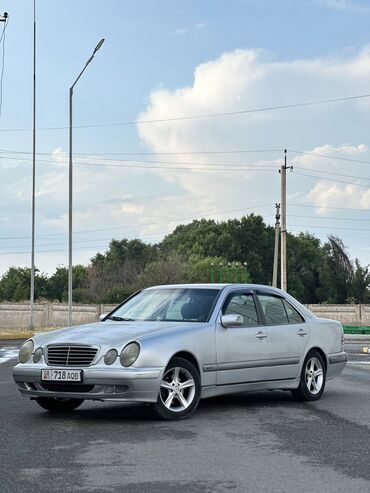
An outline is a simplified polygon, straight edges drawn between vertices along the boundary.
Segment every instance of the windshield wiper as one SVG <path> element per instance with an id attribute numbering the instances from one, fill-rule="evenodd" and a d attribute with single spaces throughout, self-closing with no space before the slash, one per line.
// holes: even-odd
<path id="1" fill-rule="evenodd" d="M 118 316 L 112 315 L 113 316 L 109 316 L 106 318 L 112 320 L 117 321 L 135 321 L 134 319 L 130 318 L 126 318 Z"/>

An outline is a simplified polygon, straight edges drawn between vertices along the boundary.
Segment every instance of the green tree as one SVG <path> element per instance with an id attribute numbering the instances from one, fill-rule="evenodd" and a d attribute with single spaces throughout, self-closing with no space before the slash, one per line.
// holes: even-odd
<path id="1" fill-rule="evenodd" d="M 26 267 L 20 268 L 12 267 L 0 278 L 0 301 L 28 301 L 30 297 L 31 269 Z M 41 298 L 45 298 L 47 294 L 47 279 L 46 275 L 41 273 L 36 268 L 35 275 L 35 299 Z"/>

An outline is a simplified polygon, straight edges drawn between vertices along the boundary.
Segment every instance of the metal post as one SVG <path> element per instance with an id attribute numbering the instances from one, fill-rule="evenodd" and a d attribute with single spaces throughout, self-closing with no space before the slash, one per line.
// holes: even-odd
<path id="1" fill-rule="evenodd" d="M 30 328 L 33 329 L 34 325 L 34 320 L 35 276 L 35 190 L 36 168 L 36 0 L 34 0 L 33 9 L 33 15 L 34 19 L 33 26 L 33 136 L 32 171 L 32 210 L 31 253 L 31 273 L 30 296 Z"/>
<path id="2" fill-rule="evenodd" d="M 275 220 L 276 218 L 275 227 L 275 237 L 274 252 L 273 273 L 272 285 L 273 287 L 277 287 L 277 283 L 278 263 L 279 243 L 280 223 L 280 204 L 277 203 L 275 207 L 276 207 L 276 211 Z"/>
<path id="3" fill-rule="evenodd" d="M 293 170 L 293 166 L 287 166 L 287 151 L 285 148 L 284 153 L 284 165 L 282 165 L 280 170 L 281 176 L 281 216 L 282 220 L 281 227 L 281 288 L 283 291 L 287 291 L 287 256 L 286 239 L 287 235 L 286 214 L 286 173 L 287 169 Z"/>
<path id="4" fill-rule="evenodd" d="M 99 41 L 90 57 L 86 62 L 84 67 L 81 71 L 69 90 L 69 215 L 68 238 L 68 326 L 72 326 L 72 292 L 73 288 L 72 269 L 72 222 L 73 178 L 73 163 L 72 142 L 73 120 L 72 112 L 73 98 L 73 91 L 75 86 L 88 66 L 94 58 L 95 54 L 101 47 L 105 40 L 104 38 Z"/>
<path id="5" fill-rule="evenodd" d="M 73 105 L 73 87 L 71 87 L 69 91 L 69 219 L 68 242 L 68 326 L 72 326 L 72 290 L 73 286 L 72 269 L 72 217 L 73 185 L 73 177 L 72 154 L 72 128 L 73 117 L 72 113 Z"/>

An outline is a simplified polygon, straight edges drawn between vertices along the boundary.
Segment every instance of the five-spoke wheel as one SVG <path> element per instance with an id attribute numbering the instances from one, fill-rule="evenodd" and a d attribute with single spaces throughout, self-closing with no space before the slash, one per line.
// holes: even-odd
<path id="1" fill-rule="evenodd" d="M 299 387 L 291 392 L 297 400 L 304 400 L 309 401 L 318 400 L 324 391 L 326 378 L 326 369 L 322 355 L 316 350 L 311 350 L 307 355 L 303 365 L 300 380 Z"/>
<path id="2" fill-rule="evenodd" d="M 198 404 L 200 397 L 200 378 L 198 372 L 192 363 L 185 359 L 176 357 L 172 359 L 165 371 L 162 379 L 160 385 L 158 400 L 154 406 L 154 410 L 158 416 L 164 419 L 180 419 L 188 416 L 194 411 Z"/>

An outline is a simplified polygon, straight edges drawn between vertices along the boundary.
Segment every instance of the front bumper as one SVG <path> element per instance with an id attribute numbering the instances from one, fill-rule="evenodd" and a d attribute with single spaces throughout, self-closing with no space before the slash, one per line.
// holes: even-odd
<path id="1" fill-rule="evenodd" d="M 83 378 L 81 383 L 53 382 L 42 382 L 41 377 L 41 369 L 55 369 L 57 368 L 44 365 L 28 364 L 19 364 L 13 368 L 13 377 L 21 393 L 31 398 L 43 397 L 72 398 L 106 401 L 114 400 L 132 402 L 156 402 L 160 386 L 160 381 L 165 368 L 116 368 L 99 367 L 70 368 L 82 371 Z"/>

